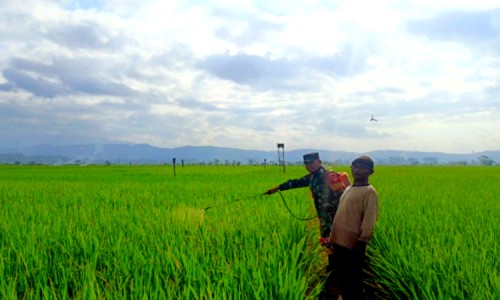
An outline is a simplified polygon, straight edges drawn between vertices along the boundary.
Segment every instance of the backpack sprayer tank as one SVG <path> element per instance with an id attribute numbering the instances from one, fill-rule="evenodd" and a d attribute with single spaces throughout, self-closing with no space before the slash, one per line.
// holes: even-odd
<path id="1" fill-rule="evenodd" d="M 328 181 L 331 189 L 336 192 L 339 191 L 345 190 L 347 187 L 351 185 L 351 182 L 347 172 L 339 172 L 329 171 L 328 177 Z"/>

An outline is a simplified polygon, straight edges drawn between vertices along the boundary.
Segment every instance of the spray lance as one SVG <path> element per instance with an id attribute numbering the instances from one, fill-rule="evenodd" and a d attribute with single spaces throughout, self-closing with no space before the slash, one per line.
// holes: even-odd
<path id="1" fill-rule="evenodd" d="M 265 195 L 265 193 L 263 194 L 259 194 L 251 196 L 240 198 L 236 199 L 233 201 L 221 204 L 212 206 L 209 206 L 205 208 L 204 209 L 205 213 L 208 209 L 224 206 L 231 204 L 233 204 L 240 201 L 254 198 L 261 197 L 263 195 Z"/>
<path id="2" fill-rule="evenodd" d="M 233 204 L 237 202 L 249 199 L 260 197 L 266 195 L 270 195 L 276 192 L 278 192 L 282 200 L 284 205 L 290 214 L 295 218 L 299 220 L 306 221 L 307 221 L 311 220 L 315 218 L 315 216 L 307 218 L 301 218 L 297 216 L 291 211 L 286 202 L 284 197 L 280 191 L 278 190 L 277 190 L 273 192 L 269 192 L 272 190 L 269 190 L 265 192 L 264 193 L 246 197 L 236 199 L 233 201 L 217 205 L 211 206 L 204 208 L 205 212 L 209 209 L 224 206 L 231 204 Z"/>

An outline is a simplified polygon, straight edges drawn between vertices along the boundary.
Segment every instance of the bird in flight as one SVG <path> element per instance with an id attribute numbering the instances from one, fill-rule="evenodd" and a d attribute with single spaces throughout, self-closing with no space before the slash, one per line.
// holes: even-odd
<path id="1" fill-rule="evenodd" d="M 372 115 L 370 121 L 378 121 L 378 120 L 374 118 L 374 115 Z"/>

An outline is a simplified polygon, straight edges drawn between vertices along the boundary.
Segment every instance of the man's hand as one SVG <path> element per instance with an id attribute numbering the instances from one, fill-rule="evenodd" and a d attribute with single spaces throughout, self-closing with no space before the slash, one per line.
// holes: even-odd
<path id="1" fill-rule="evenodd" d="M 275 193 L 279 190 L 279 186 L 272 188 L 266 191 L 265 194 L 270 195 Z"/>
<path id="2" fill-rule="evenodd" d="M 330 247 L 332 245 L 329 242 L 329 238 L 320 237 L 319 240 L 319 241 L 321 245 L 326 247 Z"/>
<path id="3" fill-rule="evenodd" d="M 326 248 L 327 248 L 330 254 L 333 254 L 333 246 L 334 245 L 330 244 L 329 238 L 320 237 L 319 239 L 320 245 Z"/>

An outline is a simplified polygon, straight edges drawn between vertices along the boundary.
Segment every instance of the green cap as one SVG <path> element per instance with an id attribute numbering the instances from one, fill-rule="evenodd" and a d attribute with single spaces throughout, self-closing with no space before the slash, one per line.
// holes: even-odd
<path id="1" fill-rule="evenodd" d="M 303 155 L 304 164 L 307 164 L 312 162 L 318 159 L 319 159 L 319 154 L 316 152 L 312 153 L 310 153 Z"/>

